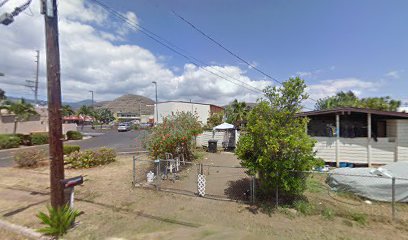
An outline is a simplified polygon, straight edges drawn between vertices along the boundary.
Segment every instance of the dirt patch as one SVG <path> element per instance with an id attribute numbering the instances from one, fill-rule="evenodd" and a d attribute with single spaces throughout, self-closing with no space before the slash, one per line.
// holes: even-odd
<path id="1" fill-rule="evenodd" d="M 395 223 L 388 220 L 372 218 L 369 211 L 364 210 L 365 206 L 357 206 L 351 207 L 334 199 L 315 186 L 315 190 L 306 194 L 307 200 L 317 208 L 323 205 L 331 208 L 338 212 L 342 209 L 348 211 L 362 212 L 368 216 L 367 224 L 359 224 L 355 219 L 337 216 L 329 220 L 319 213 L 310 215 L 292 214 L 285 211 L 268 211 L 268 207 L 254 206 L 237 202 L 213 200 L 187 195 L 169 193 L 132 187 L 132 156 L 120 156 L 117 162 L 92 169 L 74 170 L 70 169 L 66 170 L 66 178 L 84 174 L 86 181 L 83 186 L 77 188 L 75 207 L 85 213 L 78 218 L 80 224 L 66 235 L 65 239 L 111 239 L 115 238 L 130 239 L 293 239 L 408 239 L 408 224 L 404 221 Z M 1 218 L 11 222 L 33 228 L 37 228 L 41 226 L 35 215 L 39 210 L 44 211 L 49 197 L 48 167 L 31 170 L 12 168 L 0 168 L 0 200 Z M 230 181 L 246 186 L 246 182 L 240 183 L 241 175 L 234 172 L 229 177 L 212 183 L 212 192 L 223 195 L 228 194 L 228 187 L 233 185 Z M 205 154 L 203 163 L 217 165 L 236 165 L 240 163 L 232 154 Z M 397 213 L 401 215 L 408 213 L 404 204 Z M 344 201 L 358 201 L 342 196 L 335 196 Z M 218 177 L 217 172 L 210 169 L 209 176 Z M 377 204 L 378 208 L 388 211 L 387 205 Z M 191 168 L 190 172 L 194 173 L 197 169 Z M 175 184 L 184 184 L 181 180 Z M 186 174 L 187 179 L 192 174 Z M 142 164 L 136 167 L 143 168 Z"/>

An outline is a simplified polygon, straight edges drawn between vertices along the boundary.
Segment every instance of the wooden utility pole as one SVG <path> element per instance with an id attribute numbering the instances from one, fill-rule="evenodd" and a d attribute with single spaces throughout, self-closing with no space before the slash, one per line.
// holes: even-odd
<path id="1" fill-rule="evenodd" d="M 38 92 L 39 76 L 39 52 L 41 51 L 37 50 L 36 51 L 37 55 L 36 56 L 36 71 L 35 86 L 34 85 L 35 89 L 35 104 L 38 105 Z"/>
<path id="2" fill-rule="evenodd" d="M 47 78 L 48 100 L 49 133 L 50 174 L 51 200 L 52 207 L 61 207 L 64 203 L 64 190 L 61 182 L 64 178 L 63 146 L 62 143 L 62 126 L 61 103 L 60 65 L 58 32 L 57 0 L 43 1 L 43 7 L 45 22 L 46 46 Z"/>

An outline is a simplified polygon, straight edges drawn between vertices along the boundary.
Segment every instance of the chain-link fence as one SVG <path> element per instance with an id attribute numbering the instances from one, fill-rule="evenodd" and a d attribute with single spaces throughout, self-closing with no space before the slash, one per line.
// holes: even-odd
<path id="1" fill-rule="evenodd" d="M 207 165 L 179 160 L 183 158 L 169 156 L 164 159 L 150 160 L 143 156 L 135 156 L 133 159 L 133 186 L 159 190 L 208 198 L 222 200 L 230 200 L 248 202 L 255 202 L 255 178 L 246 174 L 245 168 L 237 166 L 221 166 Z"/>
<path id="2" fill-rule="evenodd" d="M 220 200 L 230 200 L 248 203 L 263 203 L 267 202 L 277 207 L 288 207 L 289 194 L 283 192 L 282 188 L 276 187 L 274 192 L 266 196 L 260 191 L 260 180 L 248 174 L 246 168 L 239 166 L 225 166 L 210 164 L 203 164 L 183 161 L 182 158 L 169 155 L 164 159 L 150 160 L 144 155 L 134 156 L 133 163 L 133 186 L 196 196 Z M 289 171 L 290 175 L 305 178 L 306 189 L 305 194 L 298 199 L 291 199 L 291 208 L 297 200 L 307 201 L 323 211 L 332 209 L 338 212 L 338 215 L 349 214 L 353 211 L 379 218 L 408 220 L 408 179 L 393 177 L 363 169 L 349 172 L 348 168 L 344 171 L 325 169 L 327 171 Z"/>
<path id="3" fill-rule="evenodd" d="M 408 179 L 394 177 L 378 172 L 374 169 L 368 170 L 363 168 L 354 173 L 347 170 L 343 171 L 290 171 L 291 174 L 301 174 L 306 180 L 306 192 L 304 197 L 309 198 L 323 208 L 334 208 L 341 212 L 348 212 L 353 211 L 373 217 L 391 219 L 408 220 Z M 286 205 L 286 194 L 279 190 L 281 188 L 275 188 L 275 193 L 273 199 L 274 203 L 277 207 Z"/>

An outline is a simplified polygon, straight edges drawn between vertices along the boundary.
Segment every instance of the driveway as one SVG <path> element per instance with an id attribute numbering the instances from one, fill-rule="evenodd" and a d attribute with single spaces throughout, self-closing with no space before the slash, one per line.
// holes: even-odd
<path id="1" fill-rule="evenodd" d="M 147 131 L 143 130 L 139 130 L 126 132 L 118 132 L 115 130 L 107 130 L 104 134 L 93 138 L 76 141 L 65 142 L 65 144 L 79 145 L 81 148 L 81 150 L 92 149 L 103 147 L 113 148 L 119 153 L 124 153 L 138 151 L 143 150 L 143 146 L 142 142 L 145 135 L 147 135 Z M 25 148 L 25 147 L 21 147 L 23 148 L 4 150 L 0 151 L 0 167 L 8 167 L 14 165 L 13 158 L 15 152 Z M 48 150 L 49 145 L 40 145 L 42 146 L 26 147 L 28 148 L 34 148 Z"/>

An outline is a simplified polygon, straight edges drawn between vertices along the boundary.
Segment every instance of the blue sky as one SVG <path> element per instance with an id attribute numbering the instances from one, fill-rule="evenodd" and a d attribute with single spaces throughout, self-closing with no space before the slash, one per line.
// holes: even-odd
<path id="1" fill-rule="evenodd" d="M 355 90 L 362 96 L 371 96 L 388 95 L 400 99 L 406 99 L 408 68 L 407 63 L 408 41 L 407 15 L 408 1 L 349 0 L 335 1 L 319 0 L 297 1 L 238 1 L 190 1 L 184 0 L 162 1 L 158 0 L 128 1 L 99 0 L 104 3 L 123 13 L 133 12 L 139 24 L 187 51 L 193 56 L 224 70 L 228 67 L 238 67 L 241 72 L 237 75 L 252 85 L 262 87 L 265 83 L 257 85 L 256 81 L 268 79 L 246 66 L 194 30 L 170 12 L 174 10 L 232 50 L 264 71 L 280 80 L 284 80 L 296 75 L 302 76 L 311 87 L 311 95 L 316 98 L 332 94 L 339 90 Z M 168 81 L 179 81 L 176 86 L 186 82 L 187 75 L 199 74 L 194 70 L 186 71 L 186 60 L 159 45 L 139 32 L 129 31 L 118 39 L 108 40 L 111 44 L 117 47 L 127 45 L 140 47 L 154 56 L 154 62 L 170 75 Z M 96 31 L 101 31 L 117 36 L 117 28 L 108 25 L 112 22 L 122 24 L 106 13 L 106 18 L 101 21 L 66 15 L 67 22 L 90 26 Z M 164 89 L 161 95 L 163 100 L 182 99 L 194 99 L 198 101 L 206 101 L 205 96 L 199 96 L 199 89 L 190 93 L 180 92 L 167 95 Z M 222 98 L 222 91 L 212 99 L 207 100 L 211 102 L 229 102 L 235 95 L 239 99 L 240 91 L 233 92 L 223 93 L 228 97 Z M 78 8 L 80 15 L 93 6 L 92 1 L 84 1 L 76 0 L 79 4 L 72 6 Z M 100 92 L 106 93 L 107 99 L 121 95 L 120 91 L 108 92 L 106 86 L 101 86 Z M 145 91 L 134 90 L 138 93 L 152 97 L 151 88 L 146 79 Z M 200 79 L 190 79 L 190 84 L 203 84 L 205 77 Z M 67 99 L 72 100 L 80 98 L 66 93 Z M 257 97 L 247 95 L 243 100 L 252 100 Z M 75 77 L 76 84 L 87 80 Z M 126 75 L 129 81 L 137 81 Z M 61 6 L 60 13 L 65 10 Z"/>

